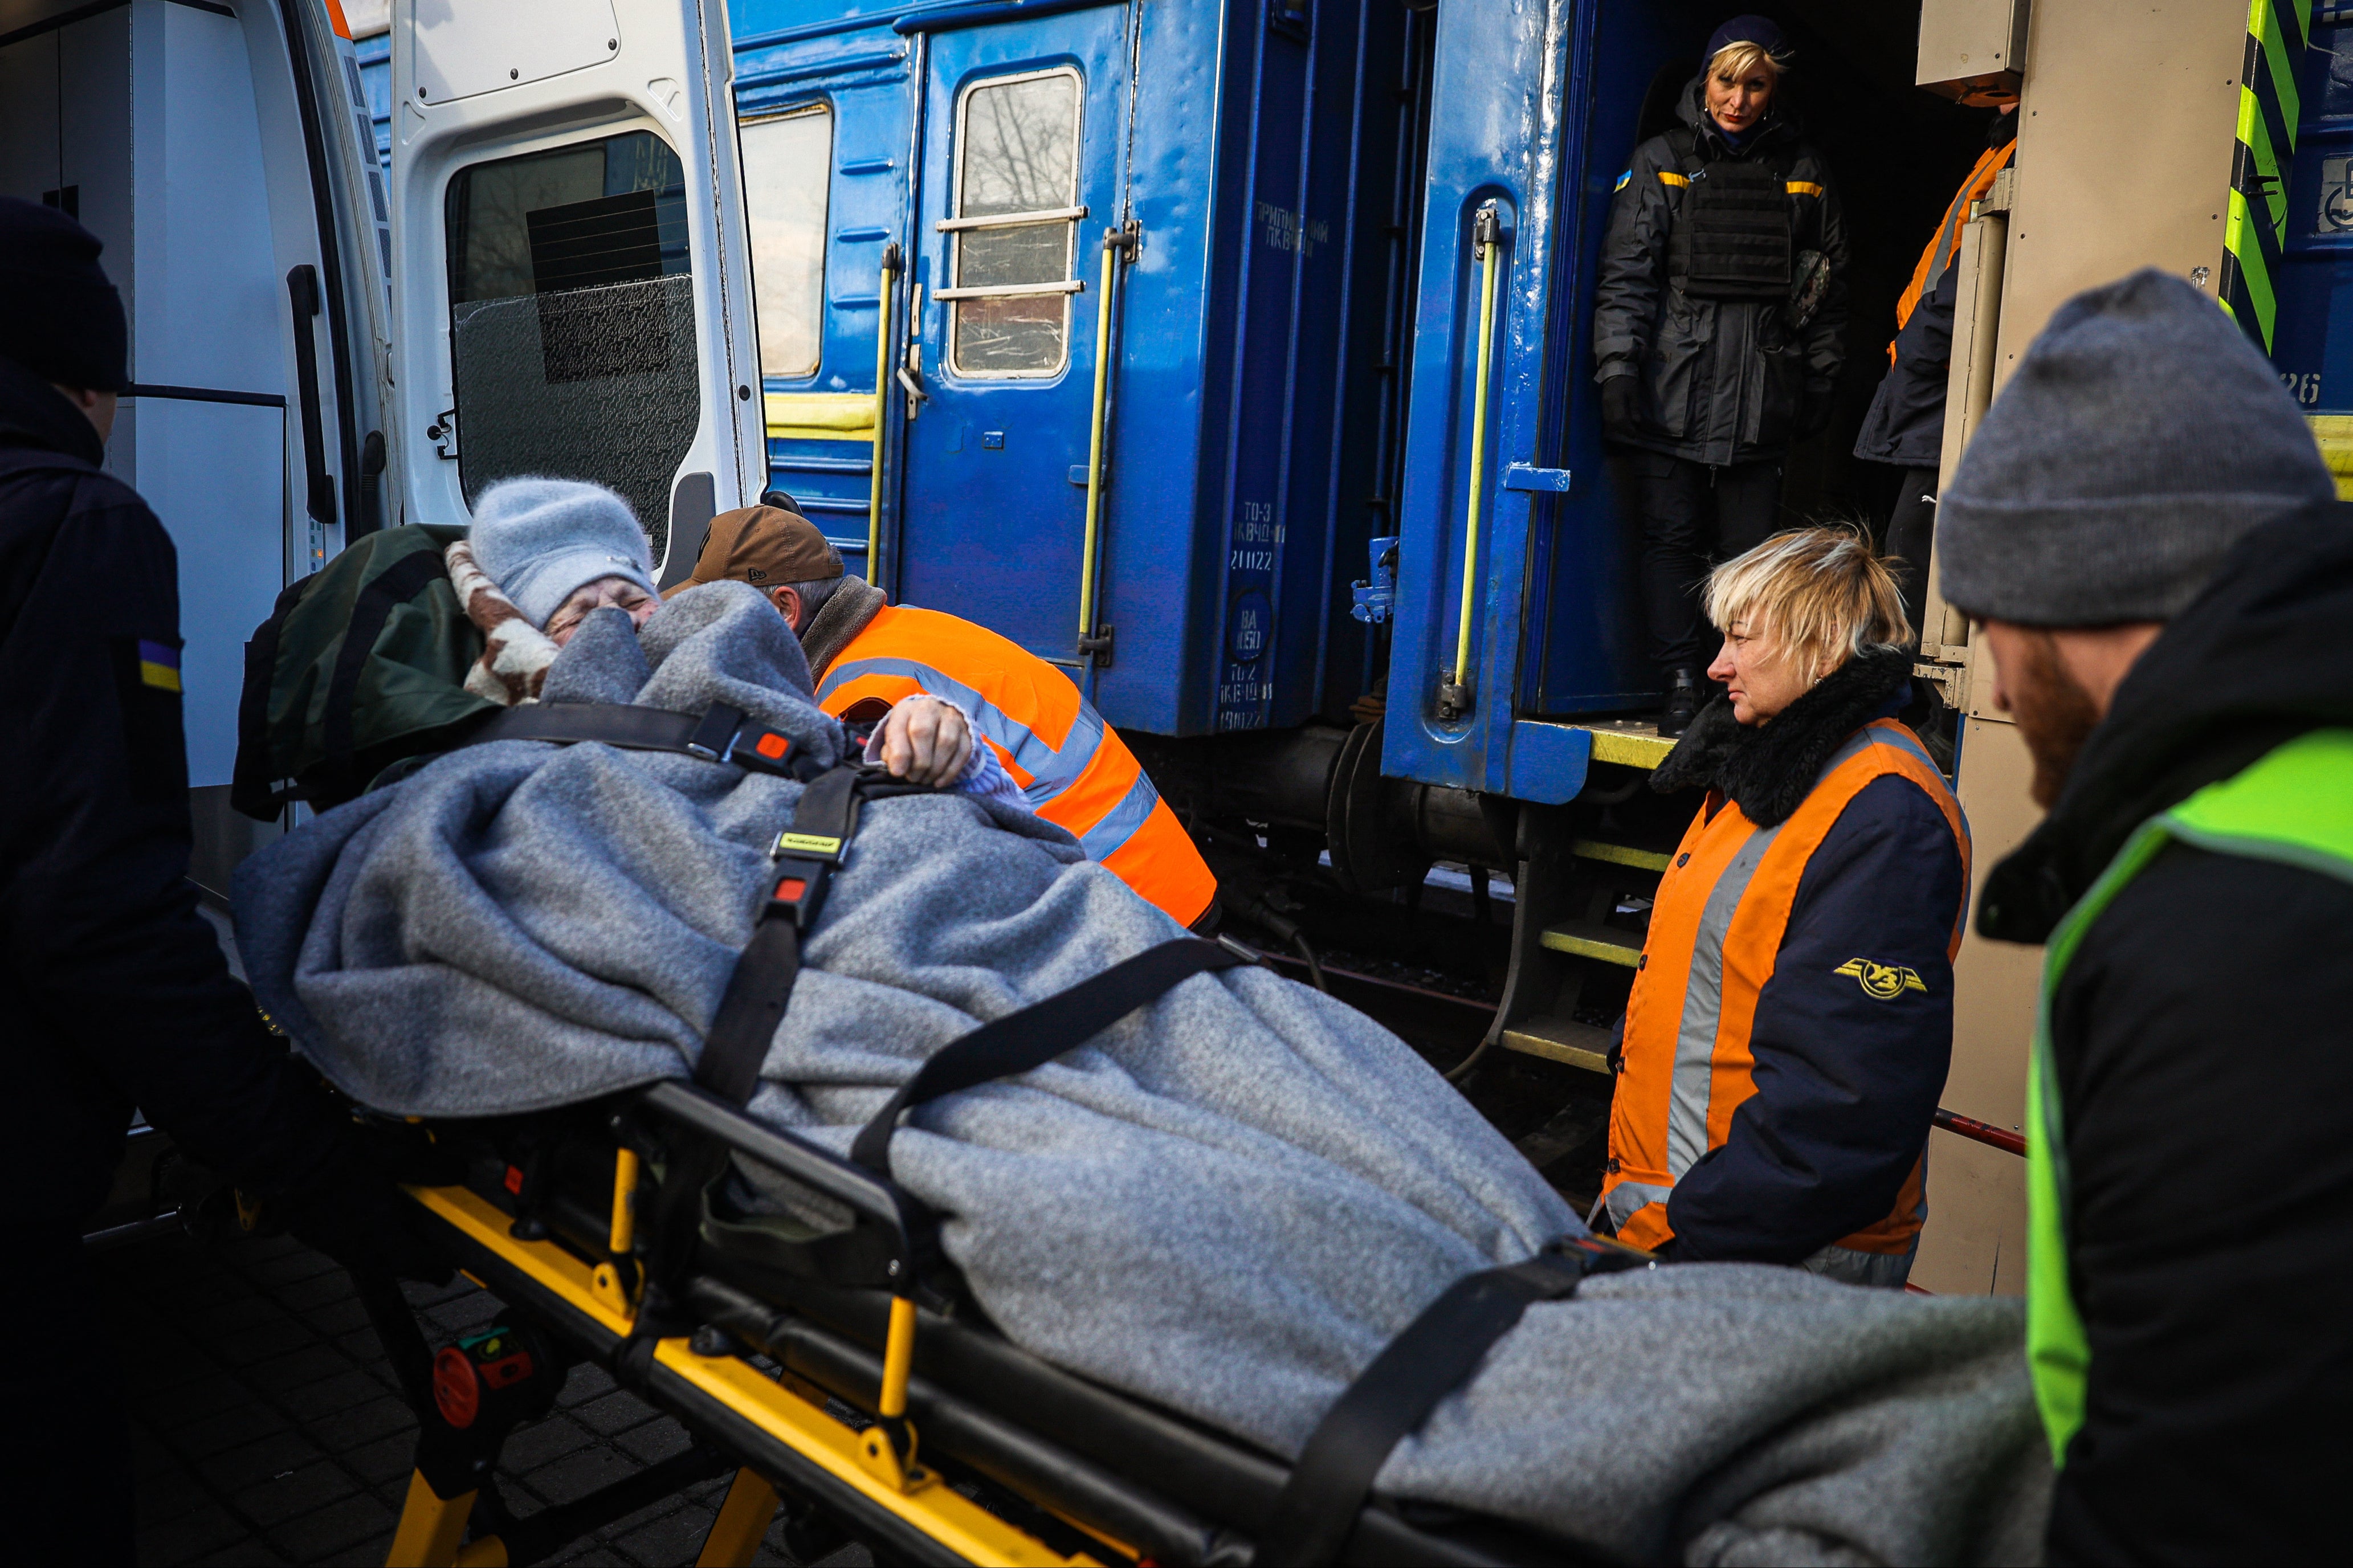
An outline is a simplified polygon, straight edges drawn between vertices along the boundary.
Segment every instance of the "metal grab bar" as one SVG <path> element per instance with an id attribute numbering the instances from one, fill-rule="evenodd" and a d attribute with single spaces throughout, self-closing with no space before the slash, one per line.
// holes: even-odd
<path id="1" fill-rule="evenodd" d="M 1938 1107 L 1933 1113 L 1933 1126 L 2021 1157 L 2027 1153 L 2026 1141 L 2022 1135 Z"/>
<path id="2" fill-rule="evenodd" d="M 1474 217 L 1473 240 L 1482 262 L 1479 339 L 1470 465 L 1470 479 L 1457 644 L 1451 681 L 1440 682 L 1437 714 L 1442 721 L 1461 718 L 1472 705 L 1467 682 L 1483 495 L 1487 410 L 1491 380 L 1495 292 L 1502 248 L 1500 214 L 1495 203 L 1482 204 Z"/>
<path id="3" fill-rule="evenodd" d="M 1141 227 L 1132 219 L 1121 227 L 1105 230 L 1103 240 L 1082 570 L 1077 653 L 1088 666 L 1108 662 L 1108 638 L 1098 635 L 1094 625 L 1096 582 L 1101 525 L 1103 480 L 1114 271 L 1122 257 L 1133 254 Z"/>
<path id="4" fill-rule="evenodd" d="M 888 401 L 892 379 L 890 373 L 890 352 L 894 299 L 894 281 L 902 267 L 902 254 L 896 243 L 885 246 L 881 264 L 876 384 L 874 395 L 872 460 L 871 464 L 869 525 L 865 564 L 870 584 L 879 588 L 882 585 L 879 559 L 881 507 L 883 491 Z"/>
<path id="5" fill-rule="evenodd" d="M 934 231 L 942 233 L 958 233 L 988 228 L 1033 225 L 1057 221 L 1082 220 L 1088 216 L 1089 208 L 1082 205 L 1060 208 L 941 219 L 934 222 Z"/>

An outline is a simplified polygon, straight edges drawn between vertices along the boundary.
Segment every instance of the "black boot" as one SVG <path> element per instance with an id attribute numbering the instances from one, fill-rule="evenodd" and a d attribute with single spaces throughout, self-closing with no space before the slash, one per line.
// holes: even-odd
<path id="1" fill-rule="evenodd" d="M 1687 668 L 1680 668 L 1673 672 L 1672 684 L 1657 726 L 1657 731 L 1662 737 L 1673 738 L 1683 736 L 1695 717 L 1703 700 L 1696 673 Z"/>

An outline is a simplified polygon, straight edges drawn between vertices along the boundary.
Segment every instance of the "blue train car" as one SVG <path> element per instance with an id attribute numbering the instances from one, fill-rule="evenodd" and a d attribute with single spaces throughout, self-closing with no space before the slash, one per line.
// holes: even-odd
<path id="1" fill-rule="evenodd" d="M 1631 624 L 1630 546 L 1587 399 L 1586 318 L 1610 186 L 1643 119 L 1684 83 L 1721 6 L 1585 0 L 1535 6 L 1461 0 L 1419 9 L 1384 0 L 1199 0 L 1198 4 L 939 3 L 867 10 L 833 0 L 733 0 L 737 99 L 757 264 L 774 473 L 897 596 L 973 616 L 1072 669 L 1113 723 L 1166 737 L 1284 727 L 1338 713 L 1388 680 L 1389 771 L 1426 781 L 1556 802 L 1577 793 L 1583 742 L 1550 720 L 1641 709 L 1656 695 Z M 1792 24 L 1820 96 L 1852 121 L 1853 94 L 1901 95 L 1914 16 L 1811 5 Z M 1347 612 L 1373 537 L 1399 537 L 1394 638 L 1374 638 Z M 1924 233 L 1957 139 L 1939 125 L 1918 174 L 1881 205 Z M 1463 637 L 1464 574 L 1472 579 L 1464 699 L 1439 710 Z M 1883 307 L 1896 267 L 1874 255 L 1880 276 L 1858 292 Z M 1884 117 L 1912 137 L 1931 105 L 1902 104 Z M 867 511 L 879 500 L 878 561 L 865 563 Z M 879 363 L 887 366 L 879 443 L 871 403 Z"/>
<path id="2" fill-rule="evenodd" d="M 754 246 L 773 476 L 893 598 L 976 618 L 1070 671 L 1207 842 L 1233 909 L 1260 929 L 1366 942 L 1363 896 L 1417 897 L 1433 861 L 1505 870 L 1520 884 L 1512 934 L 1474 932 L 1454 967 L 1514 974 L 1495 1030 L 1540 1013 L 1556 1020 L 1504 1043 L 1592 1068 L 1599 1047 L 1573 1017 L 1585 960 L 1622 980 L 1628 942 L 1570 929 L 1641 894 L 1658 849 L 1620 846 L 1617 892 L 1562 858 L 1665 747 L 1641 719 L 1659 696 L 1634 601 L 1640 544 L 1588 393 L 1593 282 L 1614 184 L 1635 142 L 1665 128 L 1726 5 L 1672 0 L 1196 0 L 1153 5 L 1097 0 L 732 0 L 739 129 Z M 1778 9 L 1799 57 L 1788 103 L 1840 175 L 1854 248 L 1850 373 L 1831 429 L 1789 458 L 1788 515 L 1883 505 L 1847 453 L 1884 362 L 1895 295 L 1983 135 L 1984 120 L 1912 86 L 1917 5 L 1804 0 Z M 1335 889 L 1360 901 L 1318 923 L 1315 905 Z"/>

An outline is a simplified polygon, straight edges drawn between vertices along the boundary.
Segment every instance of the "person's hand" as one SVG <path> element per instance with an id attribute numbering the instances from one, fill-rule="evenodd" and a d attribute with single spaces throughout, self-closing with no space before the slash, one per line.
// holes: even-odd
<path id="1" fill-rule="evenodd" d="M 1639 379 L 1630 374 L 1613 377 L 1600 384 L 1601 416 L 1605 438 L 1614 443 L 1625 443 L 1632 438 L 1640 419 Z"/>
<path id="2" fill-rule="evenodd" d="M 879 760 L 892 774 L 917 784 L 939 786 L 954 783 L 962 773 L 972 754 L 974 742 L 969 722 L 961 709 L 943 700 L 921 694 L 894 704 L 877 734 Z"/>

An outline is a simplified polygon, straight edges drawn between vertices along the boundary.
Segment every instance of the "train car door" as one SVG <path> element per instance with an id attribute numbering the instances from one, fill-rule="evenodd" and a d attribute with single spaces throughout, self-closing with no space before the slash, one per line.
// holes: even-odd
<path id="1" fill-rule="evenodd" d="M 410 448 L 404 476 L 410 522 L 461 522 L 491 482 L 524 473 L 595 480 L 626 497 L 649 535 L 665 584 L 687 574 L 712 513 L 755 500 L 766 479 L 758 364 L 732 100 L 733 57 L 724 6 L 714 0 L 513 0 L 473 5 L 397 0 L 393 31 L 396 363 Z"/>
<path id="2" fill-rule="evenodd" d="M 1124 145 L 1128 100 L 1130 7 L 1109 5 L 942 33 L 928 41 L 907 370 L 912 417 L 906 426 L 897 565 L 884 564 L 903 602 L 965 616 L 1065 666 L 1075 663 L 1098 310 L 1100 237 L 1124 217 Z"/>

